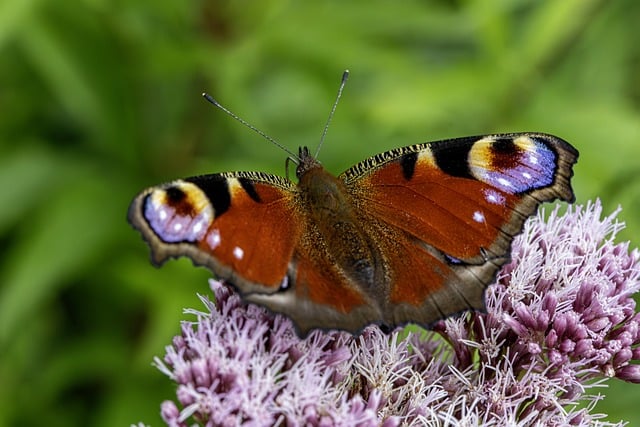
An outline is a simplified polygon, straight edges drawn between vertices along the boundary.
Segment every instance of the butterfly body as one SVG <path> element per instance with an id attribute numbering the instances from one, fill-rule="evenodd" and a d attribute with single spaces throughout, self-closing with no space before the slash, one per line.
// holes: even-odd
<path id="1" fill-rule="evenodd" d="M 508 261 L 512 239 L 541 202 L 557 199 L 574 201 L 570 180 L 578 152 L 566 142 L 548 134 L 526 133 L 461 138 L 398 148 L 366 159 L 336 177 L 325 170 L 305 147 L 299 150 L 296 184 L 284 178 L 257 172 L 233 172 L 189 178 L 145 190 L 131 203 L 129 219 L 151 246 L 153 260 L 159 265 L 169 257 L 186 256 L 212 270 L 217 276 L 233 285 L 246 300 L 291 317 L 301 336 L 316 328 L 345 330 L 356 333 L 372 322 L 390 327 L 410 323 L 425 325 L 463 310 L 484 308 L 483 293 L 503 264 Z"/>
<path id="2" fill-rule="evenodd" d="M 375 239 L 368 234 L 367 225 L 359 215 L 348 188 L 342 180 L 329 173 L 316 161 L 311 157 L 306 147 L 300 150 L 301 167 L 298 168 L 297 175 L 299 180 L 298 187 L 299 198 L 308 231 L 309 250 L 316 252 L 323 251 L 318 256 L 329 258 L 332 265 L 344 275 L 345 279 L 364 289 L 373 289 L 376 283 L 382 283 L 384 278 L 380 254 L 376 249 Z"/>

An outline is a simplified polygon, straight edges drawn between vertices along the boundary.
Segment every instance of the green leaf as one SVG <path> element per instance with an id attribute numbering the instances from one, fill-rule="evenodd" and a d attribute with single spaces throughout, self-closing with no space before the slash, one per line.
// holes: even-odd
<path id="1" fill-rule="evenodd" d="M 5 346 L 12 335 L 20 331 L 20 323 L 37 314 L 39 305 L 59 291 L 64 282 L 72 279 L 89 265 L 112 241 L 117 229 L 124 226 L 124 207 L 111 202 L 112 182 L 94 174 L 89 173 L 68 182 L 46 195 L 47 202 L 38 207 L 36 215 L 22 225 L 20 241 L 5 262 L 6 275 L 1 278 L 4 285 L 0 295 L 0 347 Z"/>

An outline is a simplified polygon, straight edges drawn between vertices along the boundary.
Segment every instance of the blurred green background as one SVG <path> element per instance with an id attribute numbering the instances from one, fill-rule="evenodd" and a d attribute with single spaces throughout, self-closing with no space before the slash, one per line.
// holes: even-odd
<path id="1" fill-rule="evenodd" d="M 183 307 L 201 307 L 195 292 L 206 293 L 208 273 L 184 260 L 170 262 L 158 271 L 149 264 L 149 250 L 124 219 L 129 201 L 144 187 L 184 176 L 231 170 L 261 170 L 284 175 L 285 154 L 204 101 L 200 92 L 208 91 L 229 108 L 292 149 L 317 143 L 344 69 L 352 73 L 320 158 L 335 173 L 374 153 L 416 142 L 491 132 L 544 131 L 566 138 L 581 151 L 574 182 L 579 203 L 600 196 L 608 213 L 621 203 L 628 227 L 621 238 L 640 243 L 640 2 L 595 0 L 536 1 L 532 0 L 326 1 L 284 1 L 80 0 L 64 2 L 48 0 L 5 0 L 0 3 L 0 421 L 0 425 L 126 425 L 140 421 L 159 426 L 159 402 L 174 395 L 173 384 L 149 364 L 178 331 Z M 605 401 L 597 406 L 613 421 L 625 419 L 640 425 L 637 405 L 640 387 L 611 380 Z"/>

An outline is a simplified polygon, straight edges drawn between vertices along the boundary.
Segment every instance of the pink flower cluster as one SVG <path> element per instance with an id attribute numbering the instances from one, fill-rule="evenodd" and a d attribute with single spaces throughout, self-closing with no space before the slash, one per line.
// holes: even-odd
<path id="1" fill-rule="evenodd" d="M 594 413 L 594 404 L 600 397 L 591 390 L 607 378 L 614 377 L 631 382 L 640 382 L 639 318 L 632 295 L 640 288 L 640 251 L 612 242 L 621 227 L 613 215 L 603 218 L 599 202 L 585 206 L 572 207 L 562 216 L 557 208 L 545 222 L 542 213 L 528 221 L 522 234 L 513 241 L 512 261 L 501 270 L 496 283 L 486 291 L 486 313 L 470 313 L 438 322 L 431 332 L 412 327 L 386 334 L 373 325 L 356 337 L 340 332 L 313 331 L 304 341 L 297 337 L 289 320 L 252 305 L 244 305 L 232 290 L 219 282 L 210 281 L 217 302 L 201 297 L 207 311 L 188 310 L 197 320 L 182 324 L 182 334 L 174 338 L 163 360 L 156 358 L 155 365 L 177 384 L 177 399 L 163 402 L 160 414 L 169 426 L 186 426 L 195 423 L 208 426 L 263 425 L 310 426 L 483 425 L 492 426 L 515 425 L 619 425 L 604 421 L 605 415 Z"/>

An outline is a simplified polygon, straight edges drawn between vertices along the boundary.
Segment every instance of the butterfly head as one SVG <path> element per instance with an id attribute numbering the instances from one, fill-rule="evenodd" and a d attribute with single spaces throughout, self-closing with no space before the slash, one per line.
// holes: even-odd
<path id="1" fill-rule="evenodd" d="M 317 168 L 321 168 L 322 166 L 318 160 L 314 156 L 310 154 L 308 147 L 299 147 L 299 152 L 297 160 L 296 177 L 299 179 L 306 173 L 311 170 Z"/>

